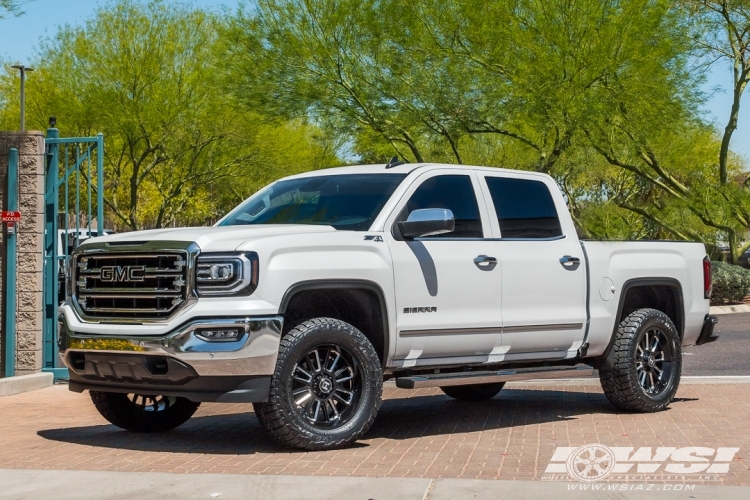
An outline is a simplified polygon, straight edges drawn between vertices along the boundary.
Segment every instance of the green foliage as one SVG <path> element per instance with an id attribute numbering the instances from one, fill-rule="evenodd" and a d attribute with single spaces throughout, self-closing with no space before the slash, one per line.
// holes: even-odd
<path id="1" fill-rule="evenodd" d="M 733 52 L 731 33 L 747 36 L 747 0 L 512 0 L 498 3 L 478 0 L 258 0 L 223 16 L 160 0 L 121 0 L 105 5 L 82 27 L 64 27 L 41 47 L 36 71 L 28 81 L 28 122 L 42 129 L 48 116 L 56 115 L 64 135 L 90 135 L 102 131 L 107 139 L 107 216 L 125 226 L 135 228 L 213 221 L 245 196 L 278 177 L 335 164 L 339 155 L 365 163 L 384 162 L 395 153 L 411 161 L 476 164 L 546 172 L 555 177 L 570 200 L 571 213 L 584 236 L 602 239 L 673 239 L 702 241 L 712 248 L 729 243 L 732 261 L 750 244 L 741 243 L 750 224 L 750 180 L 744 160 L 726 151 L 727 132 L 720 136 L 700 113 L 702 73 L 693 66 L 709 53 L 737 61 L 736 88 L 741 94 L 747 44 Z M 16 126 L 15 74 L 0 75 L 0 127 Z M 728 16 L 717 15 L 723 4 Z"/>
<path id="2" fill-rule="evenodd" d="M 27 121 L 32 127 L 43 129 L 49 116 L 56 116 L 62 136 L 90 136 L 102 131 L 105 137 L 105 197 L 108 219 L 117 226 L 135 229 L 172 225 L 199 224 L 214 221 L 260 186 L 289 173 L 330 166 L 337 158 L 316 127 L 301 121 L 271 120 L 251 109 L 241 108 L 221 90 L 218 79 L 218 31 L 221 20 L 216 15 L 162 0 L 153 0 L 146 4 L 128 0 L 121 0 L 102 7 L 81 27 L 64 26 L 41 46 L 35 71 L 27 86 Z M 0 126 L 14 129 L 18 105 L 9 99 L 9 106 L 0 112 Z M 0 94 L 15 95 L 16 76 L 9 72 L 0 80 Z"/>
<path id="3" fill-rule="evenodd" d="M 32 0 L 0 0 L 0 20 L 8 16 L 16 17 L 25 14 L 21 9 L 22 5 L 28 3 Z"/>
<path id="4" fill-rule="evenodd" d="M 750 293 L 750 271 L 739 266 L 721 262 L 712 262 L 712 268 L 713 284 L 711 302 L 714 306 L 729 303 L 742 303 L 744 298 Z"/>
<path id="5" fill-rule="evenodd" d="M 734 182 L 723 183 L 716 162 L 723 141 L 699 113 L 701 73 L 690 66 L 697 56 L 695 10 L 667 0 L 514 0 L 506 3 L 475 0 L 261 0 L 229 21 L 223 37 L 228 40 L 228 58 L 236 62 L 227 68 L 232 91 L 246 105 L 283 116 L 315 116 L 330 125 L 329 129 L 348 136 L 356 153 L 366 162 L 383 161 L 395 152 L 413 161 L 472 163 L 547 172 L 556 177 L 569 198 L 574 218 L 585 235 L 600 238 L 627 239 L 662 238 L 702 241 L 712 246 L 729 239 L 734 258 L 743 250 L 739 242 L 750 223 L 750 201 L 742 160 L 731 157 L 725 166 Z M 269 84 L 267 93 L 248 92 L 262 82 Z"/>
<path id="6" fill-rule="evenodd" d="M 352 130 L 359 141 L 369 143 L 376 137 L 415 160 L 468 162 L 474 150 L 468 136 L 489 137 L 496 148 L 520 147 L 510 164 L 551 173 L 559 159 L 584 138 L 584 125 L 606 122 L 632 103 L 631 121 L 639 111 L 664 122 L 663 113 L 676 111 L 672 103 L 695 103 L 697 83 L 684 68 L 686 56 L 681 26 L 667 1 L 533 0 L 507 2 L 404 0 L 334 2 L 330 0 L 265 0 L 231 21 L 225 36 L 231 40 L 229 56 L 236 63 L 229 67 L 236 93 L 247 102 L 291 117 L 313 113 L 339 123 L 339 129 Z M 271 82 L 271 92 L 262 94 L 246 91 L 259 82 Z"/>

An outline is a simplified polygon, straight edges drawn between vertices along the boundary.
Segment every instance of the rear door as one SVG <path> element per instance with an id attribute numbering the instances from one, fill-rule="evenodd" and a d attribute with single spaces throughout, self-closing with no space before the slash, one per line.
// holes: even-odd
<path id="1" fill-rule="evenodd" d="M 583 253 L 571 219 L 561 196 L 552 197 L 552 190 L 558 189 L 548 177 L 521 173 L 499 174 L 480 172 L 481 182 L 490 211 L 494 216 L 491 223 L 496 240 L 496 249 L 502 270 L 503 360 L 574 357 L 581 343 L 587 318 L 586 307 L 586 271 Z"/>
<path id="2" fill-rule="evenodd" d="M 497 246 L 490 236 L 489 218 L 476 175 L 472 170 L 431 170 L 415 180 L 386 224 L 386 237 L 393 258 L 398 333 L 394 365 L 403 367 L 452 363 L 485 362 L 501 340 L 502 316 L 500 298 L 501 269 L 496 260 Z M 452 211 L 456 220 L 455 232 L 405 241 L 394 228 L 397 221 L 405 220 L 412 211 L 426 208 L 444 208 Z"/>

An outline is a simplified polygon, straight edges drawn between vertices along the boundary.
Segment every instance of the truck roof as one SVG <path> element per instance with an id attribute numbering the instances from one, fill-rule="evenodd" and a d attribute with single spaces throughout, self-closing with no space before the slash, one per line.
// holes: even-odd
<path id="1" fill-rule="evenodd" d="M 497 167 L 491 167 L 436 163 L 405 163 L 390 168 L 386 168 L 386 164 L 377 164 L 359 165 L 328 168 L 306 172 L 287 177 L 287 179 L 328 175 L 363 174 L 390 174 L 394 173 L 405 174 L 409 174 L 415 171 L 425 171 L 444 168 L 475 170 L 498 172 L 508 172 L 521 173 L 547 177 L 547 175 L 536 172 L 521 170 L 506 169 Z"/>

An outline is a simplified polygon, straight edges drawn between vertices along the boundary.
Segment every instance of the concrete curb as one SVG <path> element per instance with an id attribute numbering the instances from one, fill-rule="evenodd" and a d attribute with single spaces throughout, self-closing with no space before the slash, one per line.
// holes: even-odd
<path id="1" fill-rule="evenodd" d="M 357 500 L 449 500 L 468 498 L 479 500 L 513 499 L 518 500 L 559 500 L 563 498 L 588 499 L 615 498 L 625 500 L 659 499 L 666 500 L 688 498 L 700 500 L 711 500 L 718 498 L 729 500 L 743 500 L 750 497 L 750 487 L 672 483 L 575 483 L 569 482 L 456 479 L 345 477 L 226 474 L 188 474 L 45 470 L 22 470 L 0 469 L 0 481 L 3 485 L 3 498 L 24 499 L 48 498 L 85 500 L 102 499 L 137 498 L 142 500 L 195 499 L 216 499 L 223 500 L 252 498 L 258 500 L 325 500 L 339 498 Z"/>
<path id="2" fill-rule="evenodd" d="M 710 314 L 719 315 L 723 314 L 742 313 L 750 313 L 750 305 L 742 304 L 737 305 L 717 306 L 710 306 Z"/>
<path id="3" fill-rule="evenodd" d="M 50 387 L 54 384 L 54 377 L 52 373 L 43 372 L 34 374 L 17 376 L 0 379 L 0 397 L 38 390 L 43 388 Z"/>

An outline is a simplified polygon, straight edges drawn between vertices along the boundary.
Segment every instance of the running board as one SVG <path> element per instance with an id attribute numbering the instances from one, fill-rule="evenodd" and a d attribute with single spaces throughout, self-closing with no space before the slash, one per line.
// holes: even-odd
<path id="1" fill-rule="evenodd" d="M 518 368 L 493 371 L 477 371 L 453 373 L 416 375 L 396 378 L 396 387 L 404 389 L 412 389 L 428 387 L 453 386 L 473 384 L 482 384 L 536 379 L 549 379 L 589 377 L 593 375 L 593 368 L 586 365 L 578 365 L 573 367 L 565 366 Z"/>

